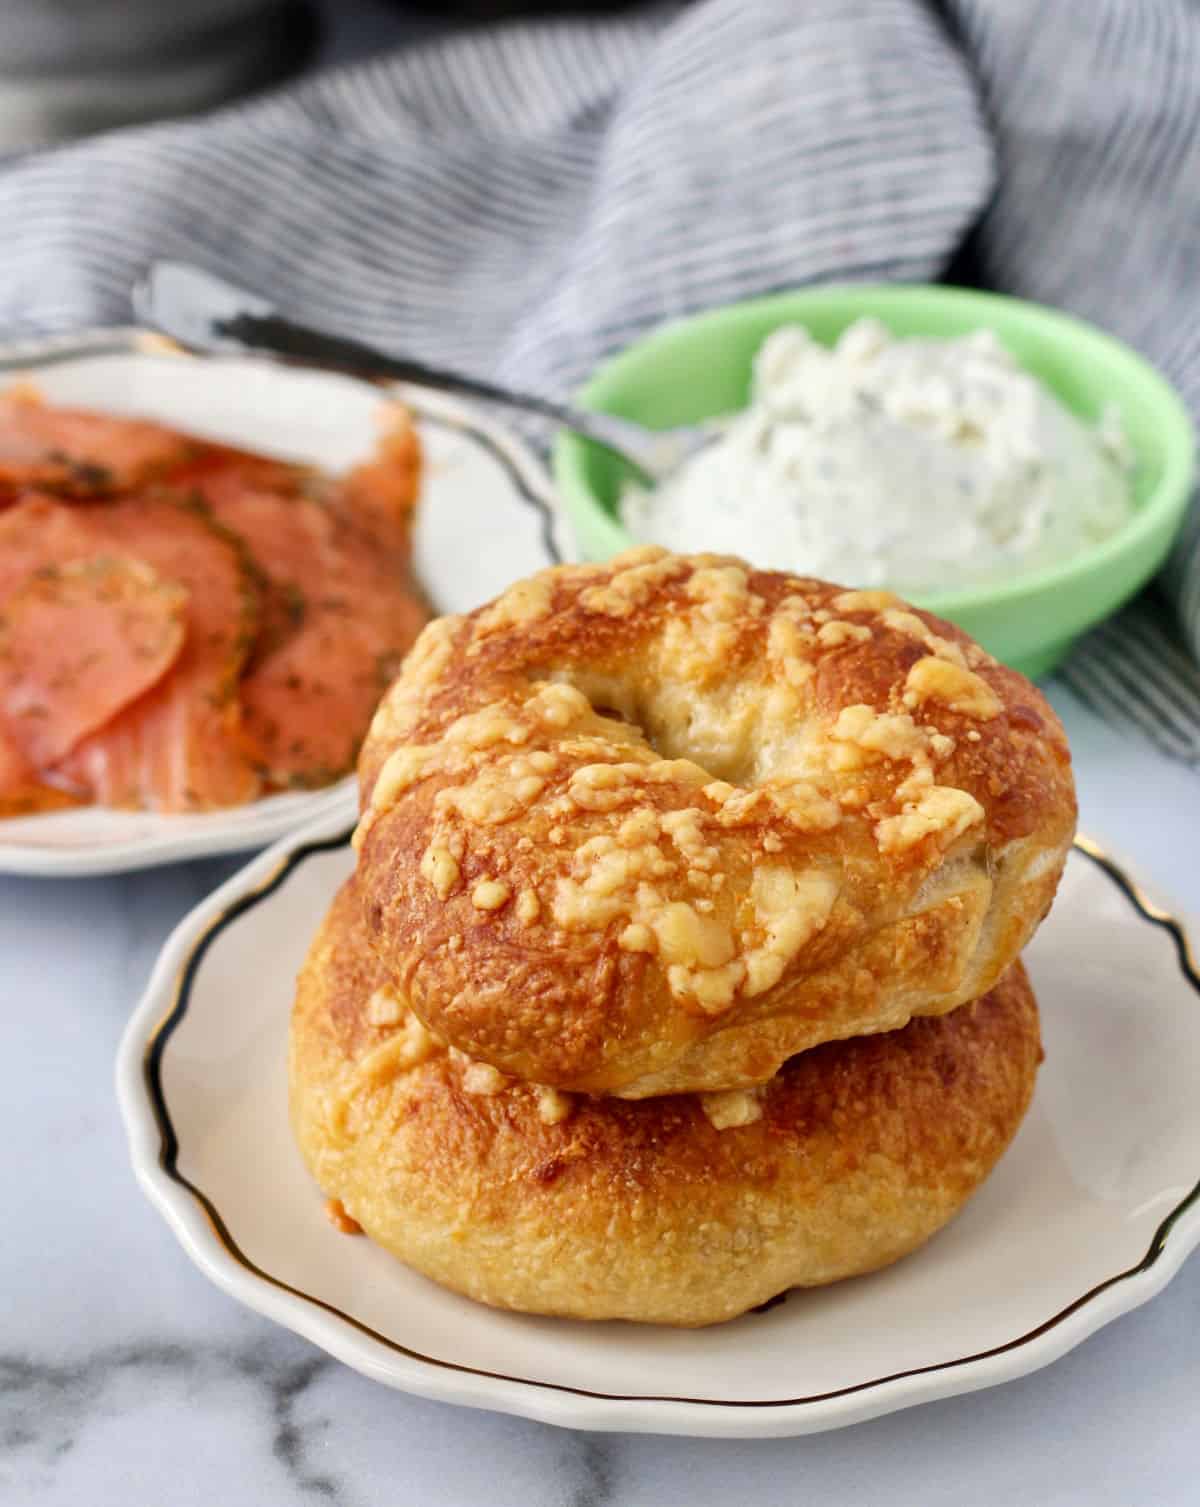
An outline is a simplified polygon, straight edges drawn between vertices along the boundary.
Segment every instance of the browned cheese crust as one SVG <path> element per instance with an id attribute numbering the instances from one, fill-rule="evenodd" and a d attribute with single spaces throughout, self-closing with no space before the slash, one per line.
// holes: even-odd
<path id="1" fill-rule="evenodd" d="M 475 1057 L 532 1082 L 632 1098 L 764 1083 L 788 1057 L 826 1041 L 901 1027 L 914 1015 L 939 1014 L 985 993 L 1018 955 L 1051 903 L 1073 832 L 1075 803 L 1068 748 L 1058 719 L 1034 686 L 990 657 L 958 629 L 881 591 L 852 591 L 711 556 L 683 558 L 644 548 L 601 566 L 558 567 L 519 583 L 485 609 L 429 625 L 379 709 L 360 764 L 364 813 L 357 836 L 367 928 L 399 994 L 436 1034 Z"/>
<path id="2" fill-rule="evenodd" d="M 398 1001 L 365 943 L 358 899 L 348 887 L 337 900 L 301 975 L 291 1035 L 291 1113 L 298 1142 L 317 1183 L 378 1243 L 426 1276 L 475 1299 L 500 1307 L 580 1318 L 618 1318 L 693 1326 L 731 1318 L 790 1287 L 822 1284 L 884 1266 L 920 1245 L 957 1212 L 990 1171 L 1017 1129 L 1032 1093 L 1040 1052 L 1037 1010 L 1019 962 L 985 998 L 941 1018 L 916 1021 L 901 1031 L 823 1046 L 795 1058 L 765 1088 L 710 1096 L 677 1096 L 636 1102 L 568 1095 L 512 1080 L 443 1048 Z"/>

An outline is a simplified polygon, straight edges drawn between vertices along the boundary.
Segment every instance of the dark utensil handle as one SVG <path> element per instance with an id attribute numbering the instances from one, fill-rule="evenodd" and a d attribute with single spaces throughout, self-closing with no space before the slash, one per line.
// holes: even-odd
<path id="1" fill-rule="evenodd" d="M 426 364 L 410 358 L 390 355 L 348 338 L 320 332 L 293 323 L 276 314 L 262 315 L 244 312 L 226 320 L 214 321 L 214 333 L 291 360 L 347 372 L 360 377 L 370 372 L 378 380 L 400 380 L 529 411 L 569 427 L 576 426 L 578 416 L 563 405 L 537 395 L 514 392 L 472 376 Z"/>

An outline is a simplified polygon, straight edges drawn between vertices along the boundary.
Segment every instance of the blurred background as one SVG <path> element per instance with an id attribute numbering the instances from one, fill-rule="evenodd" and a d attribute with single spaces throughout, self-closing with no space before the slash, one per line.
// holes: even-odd
<path id="1" fill-rule="evenodd" d="M 452 29 L 519 15 L 613 11 L 630 8 L 631 0 L 436 0 L 420 3 L 378 0 L 125 0 L 0 0 L 0 150 L 21 150 L 112 127 L 188 113 L 239 98 L 313 68 L 352 60 Z"/>

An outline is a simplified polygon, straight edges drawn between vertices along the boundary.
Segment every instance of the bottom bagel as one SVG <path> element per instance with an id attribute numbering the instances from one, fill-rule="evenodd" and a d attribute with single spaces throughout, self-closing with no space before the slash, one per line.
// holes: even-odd
<path id="1" fill-rule="evenodd" d="M 1023 967 L 1015 964 L 988 995 L 943 1017 L 918 1019 L 900 1031 L 823 1045 L 792 1059 L 764 1089 L 743 1093 L 624 1101 L 563 1095 L 510 1079 L 444 1049 L 395 998 L 368 947 L 352 882 L 337 896 L 301 971 L 292 1022 L 290 1061 L 291 1116 L 297 1140 L 315 1180 L 374 1240 L 425 1276 L 486 1304 L 540 1314 L 698 1326 L 729 1319 L 791 1287 L 820 1285 L 885 1266 L 922 1244 L 963 1206 L 1007 1147 L 1028 1107 L 1041 1054 L 1037 1006 Z"/>

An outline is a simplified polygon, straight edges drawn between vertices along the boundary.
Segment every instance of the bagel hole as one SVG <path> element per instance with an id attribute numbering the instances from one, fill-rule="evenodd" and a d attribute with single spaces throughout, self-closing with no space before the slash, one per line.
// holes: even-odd
<path id="1" fill-rule="evenodd" d="M 629 718 L 618 709 L 604 705 L 593 705 L 593 710 L 598 717 L 620 722 L 627 725 L 632 725 Z"/>
<path id="2" fill-rule="evenodd" d="M 569 685 L 587 698 L 595 714 L 637 728 L 649 748 L 664 760 L 686 759 L 702 767 L 712 779 L 743 787 L 753 787 L 788 762 L 794 739 L 781 748 L 765 746 L 771 741 L 761 736 L 762 708 L 736 683 L 699 692 L 692 683 L 662 677 L 645 690 L 631 685 L 622 677 L 589 671 L 560 670 L 533 677 L 534 683 L 547 681 Z M 798 722 L 794 732 L 803 738 L 803 724 Z"/>

